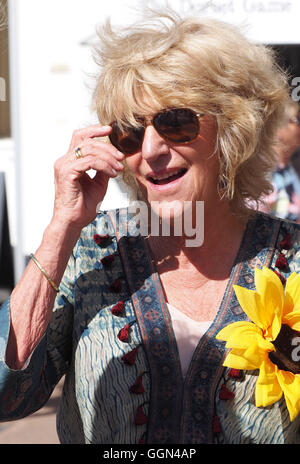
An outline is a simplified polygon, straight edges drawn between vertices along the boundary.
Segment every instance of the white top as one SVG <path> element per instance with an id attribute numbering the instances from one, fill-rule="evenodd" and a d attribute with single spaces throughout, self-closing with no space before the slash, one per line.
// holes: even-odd
<path id="1" fill-rule="evenodd" d="M 183 375 L 184 378 L 185 376 L 194 352 L 201 338 L 206 332 L 212 323 L 214 321 L 205 321 L 201 322 L 195 321 L 167 302 L 168 309 L 170 314 L 177 343 Z"/>

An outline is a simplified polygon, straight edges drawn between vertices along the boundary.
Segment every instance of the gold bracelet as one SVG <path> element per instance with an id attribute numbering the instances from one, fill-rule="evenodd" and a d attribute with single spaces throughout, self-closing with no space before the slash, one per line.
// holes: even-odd
<path id="1" fill-rule="evenodd" d="M 52 287 L 56 292 L 59 292 L 59 289 L 47 273 L 37 260 L 35 256 L 32 254 L 30 254 L 30 258 L 33 260 L 36 265 L 40 270 L 42 273 L 46 278 Z"/>

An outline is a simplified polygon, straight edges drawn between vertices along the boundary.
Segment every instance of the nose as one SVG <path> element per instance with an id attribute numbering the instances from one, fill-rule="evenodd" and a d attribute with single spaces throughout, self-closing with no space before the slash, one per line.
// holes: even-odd
<path id="1" fill-rule="evenodd" d="M 153 125 L 147 125 L 144 136 L 141 152 L 143 158 L 148 161 L 152 161 L 156 159 L 162 155 L 166 155 L 169 154 L 169 146 L 166 140 L 160 136 L 160 135 L 156 130 Z"/>

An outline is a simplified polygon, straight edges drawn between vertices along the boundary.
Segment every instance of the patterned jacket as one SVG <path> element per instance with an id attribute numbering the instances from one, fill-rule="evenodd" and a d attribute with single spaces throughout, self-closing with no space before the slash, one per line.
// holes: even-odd
<path id="1" fill-rule="evenodd" d="M 55 302 L 52 320 L 45 335 L 30 357 L 25 367 L 20 370 L 10 370 L 5 363 L 5 351 L 9 330 L 9 300 L 0 308 L 0 420 L 5 421 L 19 419 L 32 413 L 44 405 L 60 378 L 66 375 L 57 422 L 58 434 L 62 443 L 132 444 L 139 443 L 163 444 L 230 443 L 300 443 L 299 425 L 300 414 L 291 424 L 284 399 L 267 408 L 257 408 L 253 400 L 257 371 L 251 371 L 232 377 L 230 370 L 222 366 L 226 352 L 224 342 L 216 340 L 215 335 L 230 322 L 247 319 L 233 292 L 234 283 L 254 290 L 254 268 L 266 266 L 276 270 L 284 277 L 300 268 L 300 226 L 259 213 L 248 224 L 220 307 L 212 325 L 201 339 L 195 351 L 186 376 L 183 380 L 176 341 L 159 277 L 153 263 L 146 237 L 130 235 L 131 223 L 126 216 L 126 209 L 101 214 L 83 231 L 70 259 Z M 287 233 L 291 236 L 291 246 L 284 250 L 281 244 Z M 283 254 L 288 265 L 282 270 L 275 266 Z M 224 383 L 228 394 L 224 397 Z"/>

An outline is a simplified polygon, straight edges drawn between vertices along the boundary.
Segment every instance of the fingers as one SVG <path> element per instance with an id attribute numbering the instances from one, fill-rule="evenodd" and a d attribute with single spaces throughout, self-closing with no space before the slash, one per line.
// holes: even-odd
<path id="1" fill-rule="evenodd" d="M 80 150 L 82 157 L 89 155 L 93 155 L 96 156 L 101 153 L 106 156 L 113 156 L 118 160 L 124 160 L 125 156 L 122 152 L 120 152 L 113 146 L 112 145 L 99 140 L 91 139 L 89 139 L 84 141 L 80 147 Z"/>
<path id="2" fill-rule="evenodd" d="M 125 157 L 124 154 L 118 151 L 112 146 L 108 144 L 102 142 L 98 140 L 88 139 L 80 148 L 81 158 L 77 158 L 72 155 L 72 161 L 76 160 L 75 161 L 74 169 L 81 169 L 85 167 L 85 166 L 89 166 L 89 169 L 101 170 L 101 166 L 109 166 L 117 172 L 123 171 L 124 167 L 121 161 L 123 161 Z"/>
<path id="3" fill-rule="evenodd" d="M 108 136 L 112 129 L 111 126 L 102 126 L 98 124 L 74 131 L 72 137 L 70 147 L 65 158 L 72 160 L 76 159 L 77 161 L 81 157 L 85 157 L 89 155 L 97 156 L 101 155 L 105 157 L 112 156 L 120 161 L 124 160 L 124 154 L 120 152 L 112 145 L 98 138 Z"/>
<path id="4" fill-rule="evenodd" d="M 112 129 L 111 126 L 102 126 L 99 124 L 95 124 L 97 125 L 92 125 L 85 128 L 76 130 L 73 132 L 70 147 L 70 149 L 75 147 L 75 148 L 81 145 L 85 140 L 92 139 L 96 137 L 103 137 L 108 136 Z"/>
<path id="5" fill-rule="evenodd" d="M 111 131 L 111 127 L 97 124 L 86 128 L 74 131 L 69 149 L 67 153 L 56 161 L 55 166 L 56 177 L 61 179 L 61 175 L 71 174 L 70 179 L 76 180 L 83 176 L 85 172 L 92 169 L 109 177 L 115 177 L 125 168 L 121 162 L 125 158 L 124 154 L 120 152 L 112 145 L 101 140 L 101 137 L 107 136 Z M 74 153 L 79 149 L 79 153 Z"/>
<path id="6" fill-rule="evenodd" d="M 116 177 L 124 168 L 123 164 L 116 159 L 112 156 L 105 153 L 99 154 L 90 154 L 83 157 L 79 159 L 74 161 L 70 167 L 71 167 L 76 177 L 78 177 L 85 172 L 92 169 L 96 171 L 101 172 L 105 174 L 110 177 Z"/>

